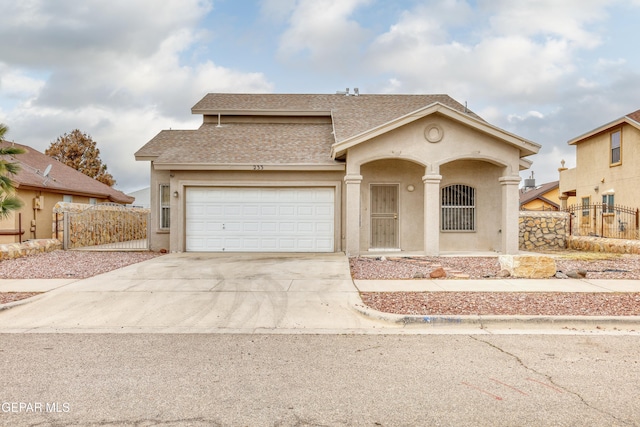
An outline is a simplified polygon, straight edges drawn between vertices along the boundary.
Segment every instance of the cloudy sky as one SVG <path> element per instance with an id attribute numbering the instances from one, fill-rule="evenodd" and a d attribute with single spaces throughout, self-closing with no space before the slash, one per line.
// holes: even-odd
<path id="1" fill-rule="evenodd" d="M 10 126 L 9 139 L 44 151 L 58 136 L 77 128 L 93 137 L 120 190 L 133 191 L 148 185 L 149 163 L 134 161 L 134 152 L 162 129 L 195 129 L 201 120 L 189 110 L 207 92 L 330 93 L 358 86 L 361 93 L 447 93 L 493 124 L 543 145 L 532 166 L 538 183 L 556 180 L 561 159 L 565 159 L 569 168 L 575 166 L 575 152 L 565 141 L 640 108 L 640 55 L 637 47 L 640 0 L 280 0 L 0 0 L 0 121 Z"/>

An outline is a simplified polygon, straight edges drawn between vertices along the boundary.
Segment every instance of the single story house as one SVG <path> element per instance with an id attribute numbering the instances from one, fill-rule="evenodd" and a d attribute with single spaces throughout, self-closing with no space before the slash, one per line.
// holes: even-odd
<path id="1" fill-rule="evenodd" d="M 492 125 L 447 95 L 261 94 L 234 94 L 209 93 L 192 108 L 192 113 L 203 116 L 202 126 L 194 130 L 163 130 L 135 153 L 136 160 L 151 162 L 151 246 L 152 250 L 258 252 L 345 252 L 352 256 L 377 251 L 404 251 L 433 255 L 453 251 L 495 251 L 510 255 L 518 252 L 519 171 L 532 165 L 526 157 L 537 153 L 541 146 Z"/>
<path id="2" fill-rule="evenodd" d="M 14 181 L 16 188 L 16 194 L 23 203 L 22 209 L 13 212 L 6 218 L 0 220 L 0 243 L 12 243 L 32 239 L 49 239 L 54 234 L 52 228 L 52 211 L 57 202 L 68 202 L 94 204 L 108 202 L 123 204 L 132 203 L 134 199 L 117 190 L 102 183 L 28 146 L 6 141 L 1 141 L 2 146 L 12 145 L 23 149 L 26 152 L 6 159 L 11 162 L 18 163 L 21 169 L 18 174 L 9 177 Z"/>
<path id="3" fill-rule="evenodd" d="M 560 204 L 559 181 L 554 181 L 535 186 L 535 180 L 531 179 L 525 179 L 525 185 L 520 191 L 520 211 L 560 211 Z M 532 185 L 526 185 L 532 181 L 533 181 Z"/>

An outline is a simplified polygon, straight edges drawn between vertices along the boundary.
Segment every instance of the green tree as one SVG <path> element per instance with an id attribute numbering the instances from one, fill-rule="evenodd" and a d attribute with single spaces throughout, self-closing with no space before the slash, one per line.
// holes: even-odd
<path id="1" fill-rule="evenodd" d="M 24 153 L 23 149 L 17 147 L 0 145 L 0 218 L 6 218 L 13 211 L 20 209 L 24 203 L 15 195 L 15 185 L 13 181 L 9 176 L 17 174 L 21 168 L 17 162 L 12 162 L 6 158 L 8 157 Z M 8 127 L 0 122 L 0 142 L 4 141 L 4 136 L 8 131 Z"/>
<path id="2" fill-rule="evenodd" d="M 76 129 L 67 134 L 62 135 L 45 150 L 45 154 L 81 172 L 86 175 L 99 181 L 109 186 L 113 186 L 116 182 L 112 175 L 107 172 L 107 165 L 103 163 L 100 157 L 100 151 L 97 147 L 97 143 L 87 134 Z"/>

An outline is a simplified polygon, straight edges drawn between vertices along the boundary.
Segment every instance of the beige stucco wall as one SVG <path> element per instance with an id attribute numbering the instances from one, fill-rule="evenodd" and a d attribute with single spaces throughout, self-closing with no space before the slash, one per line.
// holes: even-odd
<path id="1" fill-rule="evenodd" d="M 576 203 L 581 203 L 582 197 L 591 197 L 591 203 L 602 203 L 602 195 L 613 191 L 615 195 L 615 203 L 623 206 L 638 207 L 640 202 L 640 131 L 632 126 L 625 124 L 622 125 L 621 164 L 616 166 L 610 166 L 610 130 L 595 135 L 583 141 L 576 144 L 576 168 L 561 172 L 561 191 L 576 190 Z M 575 187 L 571 189 L 571 182 Z"/>
<path id="2" fill-rule="evenodd" d="M 467 251 L 472 249 L 482 251 L 501 251 L 501 215 L 502 209 L 501 186 L 498 180 L 502 173 L 502 169 L 490 163 L 468 160 L 449 163 L 442 166 L 440 170 L 442 177 L 441 188 L 453 184 L 461 184 L 474 187 L 476 191 L 476 232 L 441 232 L 440 242 L 442 251 Z"/>
<path id="3" fill-rule="evenodd" d="M 347 169 L 349 176 L 363 176 L 360 188 L 361 200 L 361 224 L 358 251 L 363 252 L 369 249 L 370 231 L 368 209 L 369 205 L 370 183 L 400 183 L 400 204 L 405 213 L 401 211 L 400 244 L 402 250 L 420 250 L 425 248 L 424 223 L 415 225 L 424 220 L 424 190 L 423 177 L 427 175 L 442 175 L 435 199 L 439 201 L 439 188 L 451 184 L 465 184 L 475 187 L 477 192 L 477 231 L 469 233 L 439 232 L 439 218 L 434 219 L 440 238 L 440 251 L 460 251 L 464 250 L 501 251 L 502 189 L 499 177 L 517 175 L 519 168 L 519 150 L 514 147 L 472 128 L 440 115 L 433 115 L 418 120 L 350 148 L 347 155 Z M 424 137 L 425 129 L 435 124 L 441 128 L 443 136 L 439 142 L 428 142 Z M 517 186 L 511 198 L 514 212 L 518 211 Z M 517 242 L 518 224 L 515 216 L 510 228 Z M 404 193 L 409 182 L 417 188 L 411 195 Z M 422 207 L 411 198 L 422 198 Z M 397 166 L 401 167 L 402 171 L 392 170 Z"/>
<path id="4" fill-rule="evenodd" d="M 63 194 L 49 192 L 36 190 L 21 189 L 16 193 L 23 203 L 23 207 L 19 211 L 12 213 L 10 217 L 4 220 L 0 221 L 0 230 L 13 229 L 18 229 L 18 213 L 22 213 L 22 229 L 26 231 L 22 236 L 22 240 L 37 239 L 50 239 L 54 234 L 52 227 L 51 215 L 55 205 L 63 200 Z M 0 243 L 11 243 L 20 241 L 18 236 L 0 236 Z M 73 201 L 76 203 L 89 203 L 89 197 L 73 195 Z M 36 197 L 42 197 L 41 209 L 34 209 L 34 204 L 33 199 Z M 102 203 L 108 201 L 107 199 L 97 199 L 97 203 Z M 31 225 L 35 219 L 35 226 Z"/>
<path id="5" fill-rule="evenodd" d="M 341 210 L 342 202 L 343 171 L 275 171 L 263 170 L 258 173 L 248 168 L 248 170 L 208 171 L 153 171 L 151 181 L 151 229 L 150 250 L 157 251 L 163 249 L 180 252 L 185 250 L 185 200 L 186 188 L 197 186 L 226 186 L 231 187 L 252 186 L 269 187 L 288 186 L 331 187 L 335 188 L 336 201 L 335 206 L 334 243 L 336 251 L 341 251 L 343 236 L 342 230 L 343 214 Z M 158 206 L 159 184 L 170 184 L 171 202 L 171 233 L 159 230 L 159 211 Z M 179 193 L 179 197 L 172 197 L 175 191 Z"/>

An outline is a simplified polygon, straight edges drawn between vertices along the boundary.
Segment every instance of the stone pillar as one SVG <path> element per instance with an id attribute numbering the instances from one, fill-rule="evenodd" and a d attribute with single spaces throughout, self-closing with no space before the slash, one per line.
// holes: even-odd
<path id="1" fill-rule="evenodd" d="M 425 255 L 432 256 L 438 256 L 440 247 L 439 241 L 440 231 L 440 183 L 442 179 L 442 175 L 428 174 L 422 177 L 424 185 L 424 249 Z"/>
<path id="2" fill-rule="evenodd" d="M 363 177 L 361 175 L 349 174 L 344 177 L 344 181 L 346 185 L 346 220 L 345 229 L 346 243 L 345 253 L 349 256 L 357 256 L 360 252 L 360 237 L 361 215 L 360 205 L 361 197 L 360 189 Z"/>
<path id="3" fill-rule="evenodd" d="M 503 176 L 498 179 L 502 186 L 501 241 L 501 253 L 507 255 L 514 255 L 519 253 L 519 195 L 518 187 L 520 180 L 520 176 Z"/>

